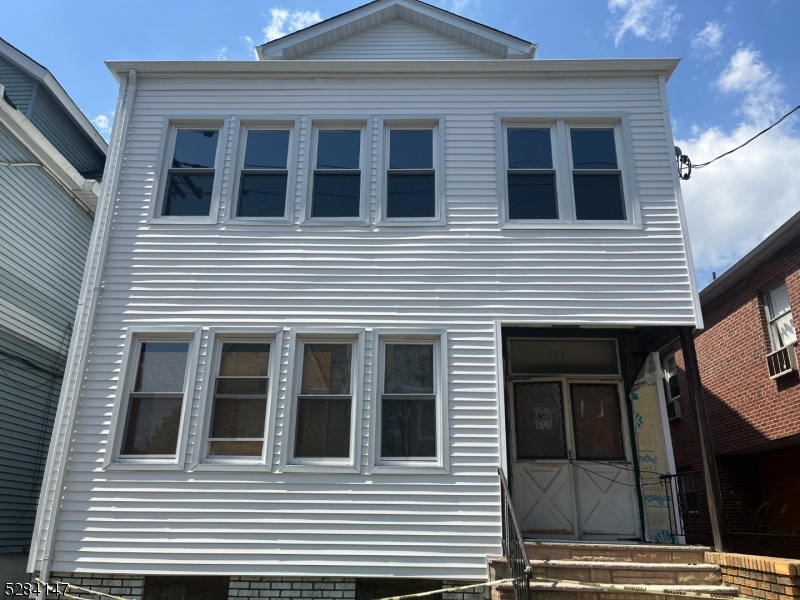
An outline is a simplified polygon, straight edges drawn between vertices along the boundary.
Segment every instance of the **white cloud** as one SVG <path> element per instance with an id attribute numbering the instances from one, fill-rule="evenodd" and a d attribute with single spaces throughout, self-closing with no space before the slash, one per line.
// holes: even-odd
<path id="1" fill-rule="evenodd" d="M 682 183 L 693 255 L 700 274 L 701 283 L 708 283 L 710 270 L 723 271 L 761 241 L 800 208 L 800 134 L 795 127 L 797 119 L 789 119 L 745 147 L 701 170 L 696 170 L 689 181 Z M 740 48 L 732 56 L 728 65 L 717 80 L 717 87 L 726 94 L 741 94 L 740 122 L 730 132 L 718 127 L 703 129 L 694 127 L 688 139 L 675 141 L 695 163 L 709 160 L 738 146 L 776 120 L 787 109 L 782 86 L 777 76 L 760 60 L 759 53 L 751 48 Z"/>
<path id="2" fill-rule="evenodd" d="M 462 14 L 466 9 L 476 7 L 480 0 L 447 0 L 441 3 L 446 10 L 458 14 Z"/>
<path id="3" fill-rule="evenodd" d="M 217 60 L 227 60 L 227 54 L 228 48 L 223 46 L 224 47 L 219 48 L 214 51 L 214 59 Z"/>
<path id="4" fill-rule="evenodd" d="M 618 45 L 629 31 L 635 36 L 651 41 L 660 40 L 670 42 L 677 28 L 677 24 L 683 15 L 677 13 L 677 5 L 667 5 L 664 0 L 608 0 L 608 9 L 613 13 L 623 12 L 614 26 L 614 33 L 615 45 Z"/>
<path id="5" fill-rule="evenodd" d="M 705 28 L 700 31 L 691 41 L 691 45 L 697 55 L 701 55 L 707 58 L 720 54 L 722 40 L 724 35 L 724 27 L 714 20 L 706 23 Z"/>
<path id="6" fill-rule="evenodd" d="M 267 42 L 277 39 L 295 31 L 308 27 L 323 20 L 319 11 L 295 11 L 291 12 L 284 8 L 275 7 L 270 10 L 270 21 L 264 29 L 264 40 Z"/>
<path id="7" fill-rule="evenodd" d="M 102 136 L 107 140 L 110 134 L 113 122 L 114 111 L 103 113 L 91 119 L 91 122 Z"/>

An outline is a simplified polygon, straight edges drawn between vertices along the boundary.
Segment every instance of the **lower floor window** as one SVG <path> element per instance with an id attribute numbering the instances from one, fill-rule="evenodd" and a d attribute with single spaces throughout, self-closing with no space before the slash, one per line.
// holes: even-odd
<path id="1" fill-rule="evenodd" d="M 686 511 L 687 515 L 694 515 L 699 514 L 699 504 L 695 481 L 695 475 L 692 471 L 685 473 L 679 473 L 677 479 L 679 491 L 681 498 L 681 509 Z"/>

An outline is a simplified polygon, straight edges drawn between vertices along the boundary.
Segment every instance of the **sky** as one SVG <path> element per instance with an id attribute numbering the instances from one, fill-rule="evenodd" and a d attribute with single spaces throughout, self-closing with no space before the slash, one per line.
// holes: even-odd
<path id="1" fill-rule="evenodd" d="M 696 163 L 707 161 L 747 140 L 800 103 L 800 0 L 696 0 L 690 3 L 666 0 L 428 0 L 433 4 L 540 45 L 538 58 L 677 57 L 683 59 L 667 86 L 676 144 Z M 102 62 L 109 59 L 254 60 L 254 46 L 364 4 L 365 0 L 168 0 L 101 0 L 33 0 L 25 2 L 0 0 L 0 36 L 48 68 L 106 138 L 110 132 L 118 86 Z M 800 111 L 743 149 L 694 174 L 682 186 L 692 249 L 700 287 L 710 283 L 713 271 L 719 275 L 800 209 Z"/>

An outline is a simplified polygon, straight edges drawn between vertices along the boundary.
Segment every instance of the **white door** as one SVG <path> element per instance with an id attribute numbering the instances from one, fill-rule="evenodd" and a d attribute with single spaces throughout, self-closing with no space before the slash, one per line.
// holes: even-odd
<path id="1" fill-rule="evenodd" d="M 636 506 L 635 481 L 619 383 L 553 378 L 512 382 L 510 386 L 511 408 L 512 494 L 521 530 L 538 538 L 575 539 L 630 539 L 639 537 L 639 524 Z"/>

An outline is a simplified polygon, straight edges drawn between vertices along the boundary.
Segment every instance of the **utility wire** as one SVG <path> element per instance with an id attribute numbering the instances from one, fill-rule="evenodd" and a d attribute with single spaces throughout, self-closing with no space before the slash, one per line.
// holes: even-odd
<path id="1" fill-rule="evenodd" d="M 711 160 L 704 163 L 696 164 L 691 165 L 693 169 L 701 169 L 726 156 L 729 155 L 747 145 L 783 121 L 795 112 L 800 110 L 800 105 L 798 105 L 774 123 L 737 147 Z"/>

